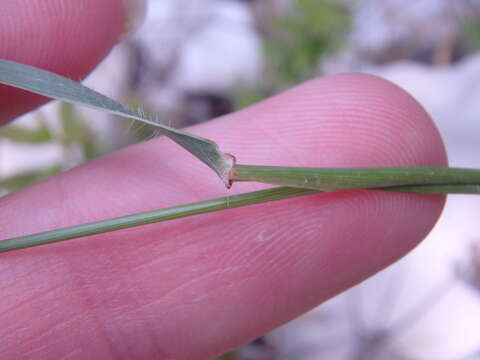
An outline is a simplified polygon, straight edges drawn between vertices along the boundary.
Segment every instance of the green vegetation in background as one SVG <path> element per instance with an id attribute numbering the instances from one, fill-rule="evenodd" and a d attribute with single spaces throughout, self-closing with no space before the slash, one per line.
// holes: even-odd
<path id="1" fill-rule="evenodd" d="M 339 48 L 340 36 L 349 24 L 349 16 L 347 11 L 336 2 L 325 0 L 297 0 L 292 7 L 291 11 L 283 18 L 279 19 L 273 24 L 274 28 L 270 38 L 266 38 L 264 44 L 267 63 L 266 69 L 275 75 L 275 81 L 280 82 L 288 86 L 311 77 L 315 74 L 318 61 L 322 56 Z"/>
<path id="2" fill-rule="evenodd" d="M 66 103 L 61 103 L 59 111 L 61 130 L 53 129 L 38 113 L 39 126 L 31 129 L 18 126 L 13 124 L 0 128 L 0 139 L 5 139 L 20 144 L 38 145 L 55 143 L 60 144 L 67 151 L 69 147 L 75 146 L 81 149 L 83 160 L 89 160 L 100 155 L 99 145 L 95 140 L 94 134 L 84 119 L 80 117 L 73 105 Z M 16 191 L 57 173 L 61 171 L 64 167 L 60 162 L 41 169 L 28 171 L 4 178 L 0 176 L 0 190 L 7 193 Z"/>
<path id="3" fill-rule="evenodd" d="M 0 179 L 0 190 L 8 192 L 12 192 L 31 185 L 39 181 L 55 174 L 61 171 L 61 167 L 57 165 L 36 171 L 32 171 L 26 172 L 3 179 Z"/>
<path id="4" fill-rule="evenodd" d="M 60 121 L 62 126 L 63 134 L 57 137 L 56 141 L 60 142 L 64 147 L 75 146 L 79 146 L 82 152 L 84 162 L 90 160 L 100 155 L 99 144 L 95 141 L 95 136 L 92 130 L 83 118 L 78 113 L 74 105 L 64 102 L 60 102 Z"/>
<path id="5" fill-rule="evenodd" d="M 38 126 L 31 128 L 22 127 L 14 123 L 0 128 L 0 140 L 5 139 L 14 143 L 34 145 L 59 144 L 65 149 L 66 154 L 70 148 L 75 147 L 81 151 L 82 162 L 90 160 L 114 149 L 106 148 L 87 122 L 77 110 L 75 105 L 61 101 L 58 112 L 60 128 L 54 127 L 47 122 L 39 112 L 35 115 L 38 122 Z M 66 164 L 56 163 L 37 170 L 32 170 L 6 177 L 0 176 L 0 195 L 19 190 L 64 170 Z M 142 141 L 151 138 L 156 131 L 155 127 L 134 121 L 125 119 L 123 125 L 126 136 L 124 144 L 118 143 L 118 147 Z"/>
<path id="6" fill-rule="evenodd" d="M 480 51 L 480 23 L 476 17 L 472 17 L 467 19 L 463 22 L 462 27 L 461 36 L 464 40 L 467 48 L 467 51 L 471 52 Z"/>
<path id="7" fill-rule="evenodd" d="M 11 125 L 0 128 L 0 138 L 6 139 L 16 143 L 38 144 L 45 143 L 49 142 L 53 140 L 53 136 L 48 126 L 44 121 L 40 120 L 40 123 L 38 127 L 33 129 L 28 129 L 13 125 Z"/>
<path id="8" fill-rule="evenodd" d="M 237 109 L 251 105 L 273 94 L 311 78 L 318 74 L 317 64 L 322 57 L 335 51 L 341 47 L 343 37 L 350 24 L 350 14 L 348 10 L 337 2 L 332 0 L 296 0 L 292 5 L 291 9 L 280 18 L 274 19 L 263 35 L 265 71 L 258 88 L 240 88 L 235 91 L 234 100 Z"/>

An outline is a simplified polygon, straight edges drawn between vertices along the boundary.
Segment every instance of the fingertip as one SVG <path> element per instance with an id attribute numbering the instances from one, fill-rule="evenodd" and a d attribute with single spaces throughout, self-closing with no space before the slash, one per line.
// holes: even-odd
<path id="1" fill-rule="evenodd" d="M 236 155 L 239 162 L 244 164 L 319 167 L 382 167 L 405 166 L 447 166 L 448 162 L 444 145 L 439 132 L 428 113 L 410 94 L 391 82 L 376 76 L 363 74 L 340 74 L 315 79 L 291 89 L 249 108 L 202 127 L 198 133 L 218 139 L 224 149 Z M 322 194 L 311 204 L 330 204 L 327 214 L 337 214 L 331 220 L 329 228 L 333 231 L 331 244 L 335 249 L 348 248 L 355 254 L 371 255 L 373 260 L 369 262 L 357 261 L 358 269 L 345 273 L 351 280 L 369 276 L 380 269 L 395 261 L 412 249 L 429 233 L 441 214 L 446 196 L 399 194 L 369 191 L 362 192 Z M 365 234 L 365 242 L 346 243 L 340 239 L 348 239 L 348 234 L 339 229 L 355 229 L 362 229 L 356 235 Z M 311 210 L 301 218 L 301 223 L 317 223 L 322 214 Z M 345 260 L 344 267 L 352 263 L 352 257 L 339 256 L 336 261 Z M 242 191 L 247 191 L 256 185 L 242 184 Z M 303 198 L 300 202 L 304 206 L 308 201 Z M 404 234 L 397 237 L 388 234 Z M 293 205 L 290 211 L 295 212 Z"/>
<path id="2" fill-rule="evenodd" d="M 364 74 L 349 73 L 323 77 L 309 81 L 244 110 L 222 119 L 222 124 L 210 124 L 208 134 L 223 143 L 226 151 L 236 154 L 239 162 L 272 165 L 312 166 L 335 167 L 394 166 L 424 165 L 443 166 L 447 165 L 447 158 L 443 142 L 435 125 L 425 109 L 408 93 L 393 83 L 376 76 Z M 250 146 L 231 147 L 231 144 L 244 143 L 247 138 Z M 267 145 L 265 139 L 273 139 Z M 219 135 L 214 130 L 218 126 Z M 273 152 L 279 155 L 270 157 Z M 229 138 L 224 136 L 227 131 Z"/>

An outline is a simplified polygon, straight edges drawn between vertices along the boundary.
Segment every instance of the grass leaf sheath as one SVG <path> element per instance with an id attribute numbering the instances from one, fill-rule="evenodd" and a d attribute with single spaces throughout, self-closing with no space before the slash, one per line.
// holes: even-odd
<path id="1" fill-rule="evenodd" d="M 450 186 L 453 192 L 466 191 L 470 193 L 477 193 L 480 186 L 480 170 L 476 169 L 422 166 L 412 167 L 358 168 L 306 168 L 267 166 L 235 165 L 230 176 L 231 181 L 252 181 L 278 185 L 327 191 L 357 189 L 389 188 L 397 186 L 420 185 L 430 193 L 435 189 L 435 193 L 448 193 L 439 186 Z M 414 192 L 421 192 L 422 187 L 417 187 Z M 408 187 L 403 189 L 407 192 L 412 192 Z M 398 191 L 403 188 L 397 188 L 390 191 Z"/>

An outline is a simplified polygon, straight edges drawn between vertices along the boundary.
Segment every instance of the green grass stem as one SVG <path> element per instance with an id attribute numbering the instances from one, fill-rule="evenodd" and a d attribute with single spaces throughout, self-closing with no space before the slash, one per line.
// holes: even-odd
<path id="1" fill-rule="evenodd" d="M 9 251 L 52 243 L 97 234 L 164 221 L 233 208 L 301 196 L 322 192 L 309 189 L 286 187 L 275 188 L 230 196 L 157 210 L 78 225 L 4 240 L 0 240 L 0 253 Z M 382 188 L 375 190 L 428 194 L 465 193 L 473 193 L 480 194 L 480 185 L 432 185 L 402 186 Z"/>
<path id="2" fill-rule="evenodd" d="M 230 196 L 199 202 L 146 212 L 115 218 L 93 222 L 35 234 L 13 238 L 5 240 L 0 240 L 0 252 L 3 252 L 67 240 L 92 235 L 169 220 L 238 207 L 248 205 L 315 193 L 315 191 L 295 188 L 276 188 L 265 190 Z"/>

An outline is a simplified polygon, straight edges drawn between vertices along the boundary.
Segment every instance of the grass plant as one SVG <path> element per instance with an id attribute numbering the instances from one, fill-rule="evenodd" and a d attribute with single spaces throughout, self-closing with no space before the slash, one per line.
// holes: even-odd
<path id="1" fill-rule="evenodd" d="M 168 137 L 210 167 L 223 181 L 228 188 L 236 181 L 252 181 L 284 186 L 276 188 L 225 197 L 152 211 L 89 223 L 0 241 L 0 252 L 4 252 L 128 228 L 163 221 L 266 202 L 313 194 L 324 191 L 339 191 L 365 189 L 376 191 L 387 191 L 424 194 L 480 194 L 480 170 L 475 169 L 435 167 L 341 168 L 343 169 L 278 167 L 236 164 L 233 156 L 222 152 L 214 142 L 156 122 L 109 98 L 74 81 L 41 69 L 5 60 L 0 60 L 0 82 L 55 99 L 63 100 L 70 103 L 84 105 L 143 122 L 156 127 L 164 135 Z"/>

